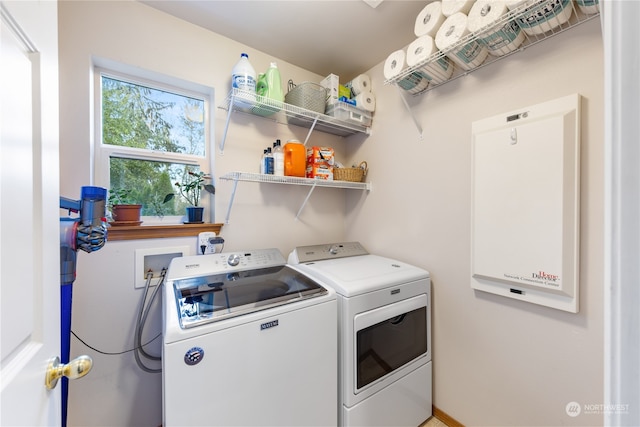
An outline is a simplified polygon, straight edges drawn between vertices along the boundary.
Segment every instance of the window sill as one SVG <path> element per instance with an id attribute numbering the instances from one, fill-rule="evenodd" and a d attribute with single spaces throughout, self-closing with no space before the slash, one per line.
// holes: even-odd
<path id="1" fill-rule="evenodd" d="M 109 226 L 107 233 L 107 241 L 134 240 L 139 239 L 168 238 L 196 236 L 201 232 L 212 231 L 219 235 L 222 225 L 220 223 L 207 223 L 203 224 L 186 224 L 164 225 L 116 226 Z"/>

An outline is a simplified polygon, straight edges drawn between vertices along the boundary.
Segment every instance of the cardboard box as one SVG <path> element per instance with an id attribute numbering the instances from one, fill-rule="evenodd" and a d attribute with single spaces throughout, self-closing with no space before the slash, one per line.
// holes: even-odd
<path id="1" fill-rule="evenodd" d="M 333 166 L 335 161 L 334 158 L 334 150 L 330 147 L 313 146 L 307 148 L 307 164 L 325 164 L 329 166 Z"/>
<path id="2" fill-rule="evenodd" d="M 330 74 L 321 81 L 320 85 L 327 89 L 327 95 L 328 95 L 326 103 L 327 106 L 332 105 L 338 102 L 339 96 L 339 76 L 334 74 Z"/>
<path id="3" fill-rule="evenodd" d="M 328 165 L 324 164 L 312 164 L 307 166 L 306 177 L 308 178 L 329 180 L 333 180 L 333 166 Z"/>
<path id="4" fill-rule="evenodd" d="M 333 180 L 333 168 L 335 161 L 334 152 L 333 148 L 329 147 L 314 146 L 307 148 L 307 159 L 306 178 L 312 178 Z"/>

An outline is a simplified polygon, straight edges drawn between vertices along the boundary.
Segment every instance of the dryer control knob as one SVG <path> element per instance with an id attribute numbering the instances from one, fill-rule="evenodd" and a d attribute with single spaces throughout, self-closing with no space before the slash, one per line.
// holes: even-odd
<path id="1" fill-rule="evenodd" d="M 230 266 L 236 266 L 239 264 L 240 260 L 240 256 L 237 254 L 232 254 L 228 256 L 228 261 L 227 261 Z"/>

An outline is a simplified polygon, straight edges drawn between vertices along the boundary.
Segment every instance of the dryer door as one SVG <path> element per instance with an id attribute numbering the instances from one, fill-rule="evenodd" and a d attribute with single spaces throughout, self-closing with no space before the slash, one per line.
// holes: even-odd
<path id="1" fill-rule="evenodd" d="M 410 362 L 427 354 L 428 348 L 428 323 L 427 296 L 424 294 L 357 315 L 354 320 L 356 340 L 355 381 L 356 386 L 354 392 L 357 394 L 366 388 L 399 370 Z"/>

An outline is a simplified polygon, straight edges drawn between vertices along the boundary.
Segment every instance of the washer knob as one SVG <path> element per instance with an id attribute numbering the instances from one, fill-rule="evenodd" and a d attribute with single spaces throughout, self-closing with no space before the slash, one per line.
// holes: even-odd
<path id="1" fill-rule="evenodd" d="M 239 264 L 240 260 L 240 256 L 237 254 L 232 254 L 228 256 L 228 261 L 227 261 L 230 266 L 236 266 Z"/>
<path id="2" fill-rule="evenodd" d="M 332 245 L 329 250 L 329 253 L 333 255 L 336 255 L 338 252 L 338 245 Z"/>

